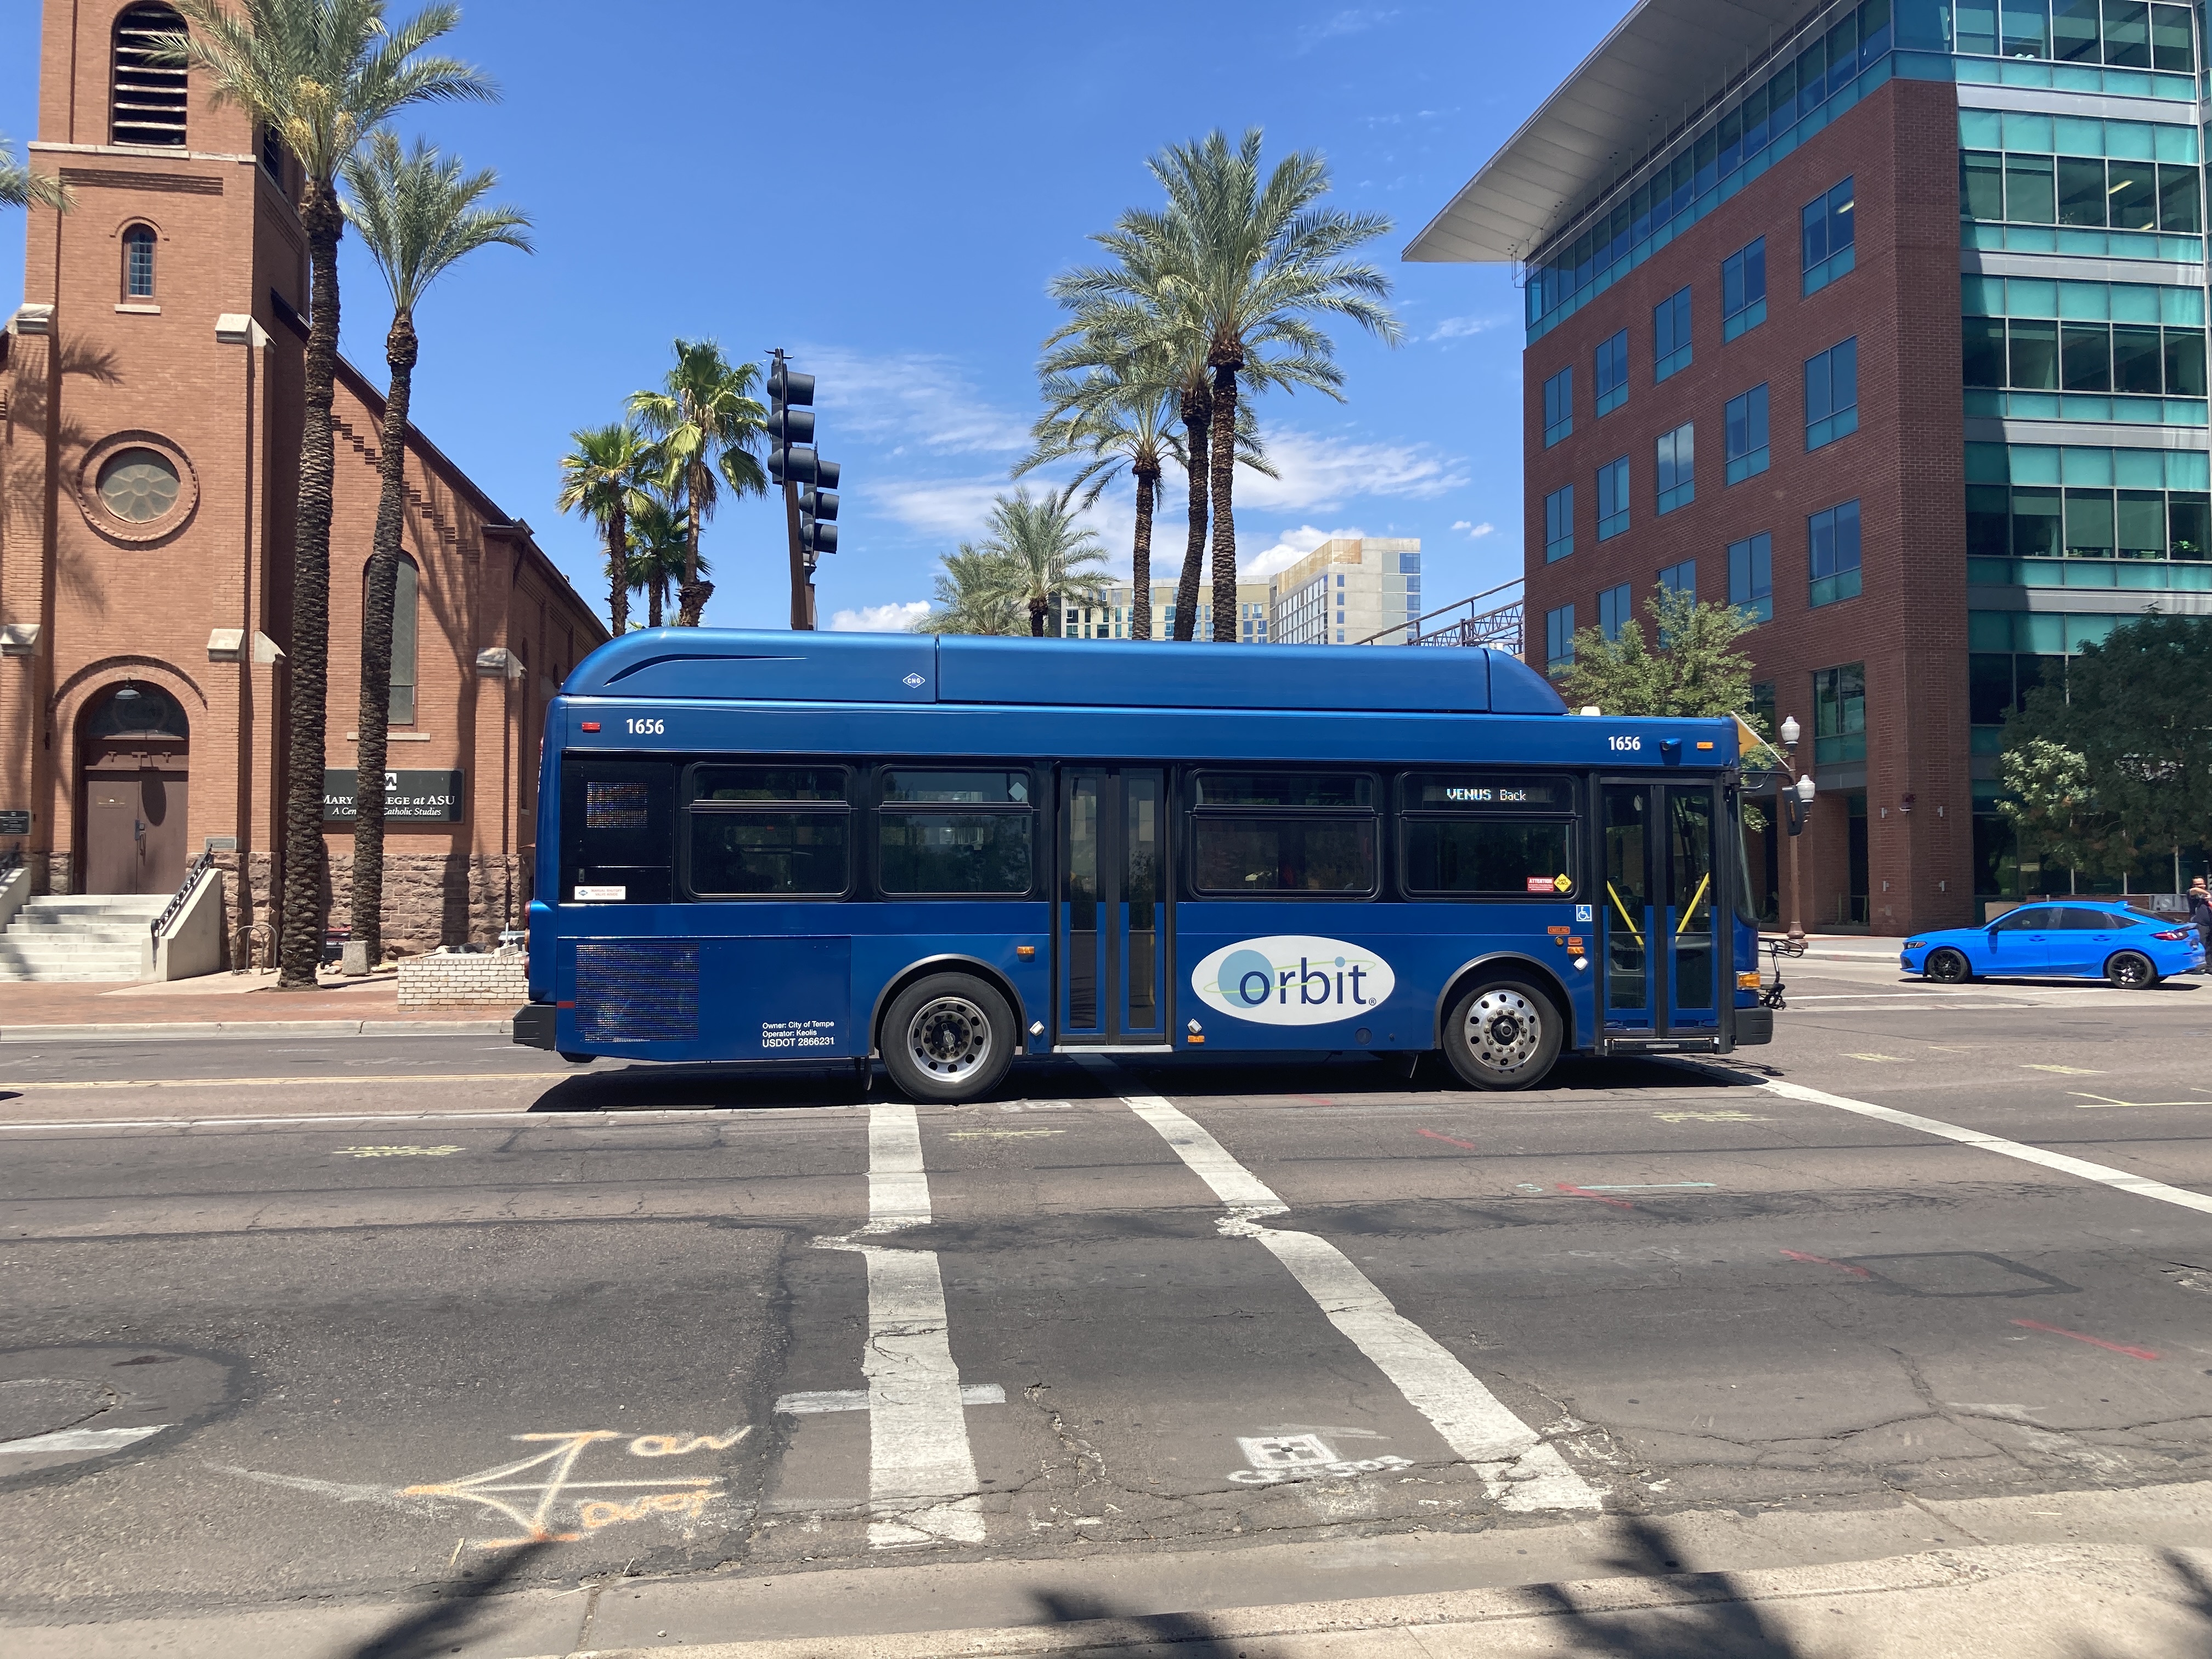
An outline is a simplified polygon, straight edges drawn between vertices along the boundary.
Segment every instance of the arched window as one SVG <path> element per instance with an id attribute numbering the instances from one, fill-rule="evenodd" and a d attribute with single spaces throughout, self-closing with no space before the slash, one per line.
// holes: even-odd
<path id="1" fill-rule="evenodd" d="M 186 716 L 173 697 L 157 686 L 142 682 L 125 681 L 111 692 L 94 714 L 86 728 L 89 737 L 163 736 L 182 738 L 188 736 Z"/>
<path id="2" fill-rule="evenodd" d="M 125 300 L 150 300 L 155 295 L 155 258 L 157 234 L 149 226 L 138 223 L 125 229 L 122 240 L 124 253 L 123 287 Z"/>
<path id="3" fill-rule="evenodd" d="M 186 72 L 185 68 L 155 63 L 151 47 L 155 37 L 187 32 L 184 18 L 168 5 L 133 3 L 118 15 L 113 30 L 111 138 L 112 143 L 183 148 L 186 143 Z"/>
<path id="4" fill-rule="evenodd" d="M 391 664 L 387 720 L 392 726 L 410 726 L 416 722 L 416 709 L 419 574 L 416 565 L 404 554 L 398 561 L 393 598 Z M 365 568 L 363 578 L 364 601 L 367 591 L 368 572 Z"/>

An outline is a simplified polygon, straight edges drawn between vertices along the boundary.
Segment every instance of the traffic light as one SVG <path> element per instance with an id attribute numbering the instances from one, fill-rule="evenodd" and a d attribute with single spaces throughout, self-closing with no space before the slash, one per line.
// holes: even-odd
<path id="1" fill-rule="evenodd" d="M 802 541 L 808 553 L 815 556 L 836 551 L 838 532 L 835 522 L 838 510 L 837 495 L 818 488 L 810 488 L 800 494 L 799 505 Z M 817 463 L 817 473 L 827 472 L 833 481 L 838 469 L 836 463 Z"/>
<path id="2" fill-rule="evenodd" d="M 815 376 L 792 372 L 779 357 L 773 362 L 769 377 L 770 408 L 767 428 L 771 447 L 768 465 L 772 479 L 778 484 L 812 483 L 812 450 L 801 447 L 812 444 L 816 418 L 811 408 L 815 390 Z"/>
<path id="3" fill-rule="evenodd" d="M 767 462 L 769 474 L 783 492 L 790 542 L 793 591 L 792 626 L 798 630 L 814 627 L 812 574 L 821 556 L 836 551 L 839 465 L 822 460 L 813 446 L 815 376 L 790 371 L 781 350 L 773 353 L 768 381 L 770 405 L 767 430 L 771 446 Z"/>

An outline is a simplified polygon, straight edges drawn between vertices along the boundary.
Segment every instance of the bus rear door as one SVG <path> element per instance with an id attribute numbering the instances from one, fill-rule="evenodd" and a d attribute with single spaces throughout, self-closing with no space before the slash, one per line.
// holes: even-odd
<path id="1" fill-rule="evenodd" d="M 1170 896 L 1165 773 L 1160 767 L 1069 766 L 1060 770 L 1055 886 L 1055 1042 L 1072 1045 L 1168 1047 L 1173 1010 L 1168 971 Z"/>

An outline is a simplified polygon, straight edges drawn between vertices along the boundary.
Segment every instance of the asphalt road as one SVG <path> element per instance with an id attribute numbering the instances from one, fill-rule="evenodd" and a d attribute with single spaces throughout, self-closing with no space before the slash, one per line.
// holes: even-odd
<path id="1" fill-rule="evenodd" d="M 1961 1504 L 2045 1494 L 2069 1502 L 2212 1478 L 2212 1089 L 2204 1060 L 2212 981 L 2125 994 L 2094 987 L 1904 984 L 1882 963 L 1801 963 L 1775 1044 L 1723 1064 L 1565 1064 L 1541 1092 L 1479 1096 L 1356 1055 L 1321 1063 L 1025 1066 L 996 1100 L 956 1109 L 862 1098 L 849 1073 L 566 1065 L 482 1037 L 215 1040 L 0 1046 L 0 1623 L 95 1632 L 278 1605 L 494 1605 L 487 1592 L 841 1573 L 853 1584 L 924 1561 L 1203 1559 L 1224 1605 L 1280 1593 L 1255 1566 L 1267 1547 L 1321 1540 L 1536 1535 L 1602 1516 L 1644 1520 L 1662 1571 L 1669 1524 L 1711 1516 L 1883 1516 L 1901 1537 L 1972 1542 Z M 455 1651 L 463 1619 L 349 1652 Z M 544 1628 L 503 1638 L 517 1653 L 565 1649 L 580 1601 Z M 609 1599 L 597 1641 L 647 1640 Z"/>

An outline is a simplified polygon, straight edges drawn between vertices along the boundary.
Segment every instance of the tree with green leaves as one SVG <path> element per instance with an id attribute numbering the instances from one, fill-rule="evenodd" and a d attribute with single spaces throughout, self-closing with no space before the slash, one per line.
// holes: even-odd
<path id="1" fill-rule="evenodd" d="M 1005 561 L 1000 555 L 963 544 L 956 552 L 944 556 L 933 585 L 933 610 L 910 624 L 910 632 L 937 635 L 976 635 L 994 636 L 1026 636 L 1028 622 L 1012 598 L 1014 585 L 1003 568 Z"/>
<path id="2" fill-rule="evenodd" d="M 2212 827 L 2212 623 L 2194 617 L 2153 614 L 2124 623 L 2068 659 L 2063 680 L 2037 688 L 2005 724 L 2000 768 L 2021 811 L 2006 813 L 2022 831 L 2022 852 L 2035 849 L 2084 873 L 2125 877 L 2142 860 L 2204 841 Z M 2079 758 L 2078 775 L 2060 765 L 2039 743 Z"/>
<path id="3" fill-rule="evenodd" d="M 1755 625 L 1747 611 L 1717 602 L 1699 603 L 1692 592 L 1655 590 L 1644 606 L 1659 642 L 1655 649 L 1639 624 L 1626 625 L 1611 641 L 1596 628 L 1581 629 L 1574 635 L 1572 663 L 1557 676 L 1560 690 L 1571 705 L 1598 707 L 1609 715 L 1679 717 L 1750 716 L 1752 661 L 1737 643 Z"/>
<path id="4" fill-rule="evenodd" d="M 629 520 L 629 585 L 647 596 L 648 627 L 662 627 L 668 596 L 684 579 L 688 561 L 695 557 L 701 577 L 713 574 L 705 554 L 691 554 L 689 515 L 665 494 L 651 495 Z"/>
<path id="5" fill-rule="evenodd" d="M 627 521 L 631 514 L 644 510 L 653 501 L 652 489 L 665 476 L 666 464 L 659 451 L 628 421 L 573 431 L 569 453 L 560 459 L 561 486 L 555 502 L 559 511 L 582 514 L 599 526 L 604 540 L 606 573 L 610 584 L 610 632 L 617 637 L 628 630 L 628 597 L 631 588 Z"/>
<path id="6" fill-rule="evenodd" d="M 394 597 L 406 505 L 405 453 L 413 373 L 420 354 L 414 313 L 431 283 L 469 253 L 495 244 L 530 252 L 527 216 L 513 209 L 479 205 L 497 180 L 491 169 L 465 174 L 459 159 L 443 157 L 420 139 L 408 150 L 389 130 L 380 130 L 343 164 L 343 210 L 385 279 L 394 307 L 386 343 L 390 380 L 379 444 L 380 496 L 364 597 L 358 720 L 351 935 L 360 971 L 370 971 L 381 958 L 381 904 Z"/>
<path id="7" fill-rule="evenodd" d="M 1147 163 L 1169 198 L 1165 210 L 1125 213 L 1114 232 L 1097 240 L 1118 258 L 1115 264 L 1062 278 L 1074 294 L 1133 307 L 1122 328 L 1138 339 L 1147 319 L 1170 340 L 1203 337 L 1210 405 L 1206 417 L 1214 640 L 1237 640 L 1236 533 L 1233 497 L 1240 386 L 1311 387 L 1341 400 L 1342 377 L 1330 336 L 1311 320 L 1316 315 L 1347 319 L 1391 344 L 1402 334 L 1386 303 L 1390 281 L 1378 268 L 1346 256 L 1391 228 L 1388 216 L 1316 206 L 1330 187 L 1328 164 L 1316 153 L 1294 152 L 1262 175 L 1261 130 L 1253 127 L 1234 149 L 1218 130 L 1196 143 L 1170 146 Z"/>
<path id="8" fill-rule="evenodd" d="M 188 30 L 152 38 L 148 51 L 153 61 L 202 71 L 214 102 L 239 107 L 258 128 L 272 132 L 302 169 L 299 213 L 310 259 L 309 325 L 305 354 L 289 622 L 287 765 L 279 927 L 280 989 L 313 989 L 324 942 L 322 786 L 328 696 L 329 561 L 334 472 L 332 415 L 339 319 L 338 247 L 345 222 L 337 191 L 338 175 L 370 133 L 403 109 L 425 102 L 495 98 L 493 85 L 471 66 L 426 49 L 459 23 L 458 8 L 437 3 L 396 27 L 387 24 L 384 0 L 176 0 Z"/>
<path id="9" fill-rule="evenodd" d="M 629 398 L 630 413 L 659 442 L 681 480 L 688 532 L 684 579 L 678 591 L 678 626 L 697 627 L 713 585 L 702 581 L 697 549 L 702 526 L 713 514 L 724 486 L 736 496 L 766 495 L 769 483 L 763 459 L 769 410 L 751 395 L 760 376 L 757 364 L 730 364 L 715 341 L 675 341 L 675 362 L 658 392 L 640 391 Z"/>
<path id="10" fill-rule="evenodd" d="M 1071 489 L 1034 497 L 1026 488 L 996 497 L 988 521 L 988 534 L 979 543 L 963 545 L 962 551 L 985 555 L 1009 605 L 1027 613 L 1030 636 L 1043 637 L 1047 618 L 1054 603 L 1099 603 L 1108 585 L 1104 556 L 1094 532 L 1079 524 L 1071 507 L 1074 490 Z"/>
<path id="11" fill-rule="evenodd" d="M 20 164 L 14 160 L 13 146 L 4 134 L 0 134 L 0 208 L 26 209 L 34 204 L 64 212 L 73 205 L 72 195 L 58 178 L 35 173 L 27 162 Z"/>

